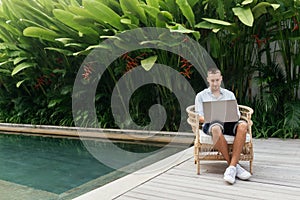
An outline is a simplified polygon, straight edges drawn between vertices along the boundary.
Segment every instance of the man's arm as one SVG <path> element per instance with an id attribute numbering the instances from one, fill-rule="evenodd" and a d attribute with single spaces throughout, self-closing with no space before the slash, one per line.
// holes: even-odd
<path id="1" fill-rule="evenodd" d="M 204 123 L 205 120 L 204 119 L 203 105 L 201 95 L 199 92 L 196 96 L 195 101 L 195 111 L 199 116 L 199 121 L 200 123 Z"/>

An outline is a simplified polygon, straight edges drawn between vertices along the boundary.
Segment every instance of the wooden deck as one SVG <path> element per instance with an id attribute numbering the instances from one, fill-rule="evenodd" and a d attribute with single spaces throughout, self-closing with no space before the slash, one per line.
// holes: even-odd
<path id="1" fill-rule="evenodd" d="M 167 158 L 170 160 L 164 160 L 148 168 L 158 168 L 159 165 L 164 165 L 172 159 L 177 159 L 172 166 L 166 166 L 164 170 L 158 171 L 154 173 L 143 173 L 143 170 L 136 174 L 135 173 L 90 192 L 75 199 L 78 200 L 106 199 L 129 200 L 139 200 L 143 199 L 148 200 L 163 200 L 170 199 L 183 200 L 202 199 L 207 200 L 211 199 L 215 200 L 234 199 L 282 199 L 286 200 L 291 199 L 299 199 L 300 191 L 300 140 L 262 139 L 254 139 L 254 173 L 249 181 L 237 180 L 234 185 L 227 184 L 223 179 L 223 173 L 226 167 L 226 163 L 222 161 L 203 161 L 201 167 L 201 175 L 196 175 L 196 168 L 193 161 L 193 148 L 187 150 L 179 157 Z M 241 162 L 242 166 L 249 170 L 248 162 Z"/>

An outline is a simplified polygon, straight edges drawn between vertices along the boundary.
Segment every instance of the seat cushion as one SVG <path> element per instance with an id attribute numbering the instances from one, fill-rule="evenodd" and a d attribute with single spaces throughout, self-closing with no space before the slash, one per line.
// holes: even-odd
<path id="1" fill-rule="evenodd" d="M 205 144 L 213 144 L 213 141 L 211 136 L 206 134 L 201 130 L 200 131 L 200 143 Z M 228 144 L 233 144 L 234 138 L 236 137 L 228 135 L 224 135 L 225 139 L 226 140 Z M 251 138 L 250 134 L 248 132 L 246 136 L 246 141 L 245 141 L 246 143 L 250 142 Z"/>

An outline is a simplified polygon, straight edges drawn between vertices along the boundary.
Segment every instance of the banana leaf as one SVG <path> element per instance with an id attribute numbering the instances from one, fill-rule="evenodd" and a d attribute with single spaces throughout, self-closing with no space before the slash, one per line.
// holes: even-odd
<path id="1" fill-rule="evenodd" d="M 58 9 L 54 9 L 53 12 L 54 16 L 60 21 L 72 28 L 84 34 L 85 35 L 90 36 L 90 39 L 93 39 L 96 43 L 98 36 L 98 32 L 89 26 L 85 26 L 81 25 L 74 20 L 76 17 L 77 16 L 67 11 L 62 10 Z"/>
<path id="2" fill-rule="evenodd" d="M 115 12 L 110 8 L 104 4 L 93 0 L 83 0 L 83 4 L 84 8 L 88 10 L 89 14 L 97 21 L 101 23 L 105 22 L 104 23 L 104 25 L 108 24 L 118 29 L 119 30 L 124 30 L 125 27 L 124 26 L 121 22 L 121 17 Z"/>
<path id="3" fill-rule="evenodd" d="M 144 9 L 139 5 L 141 4 L 139 0 L 129 0 L 131 1 L 125 0 L 120 0 L 120 4 L 122 9 L 124 13 L 124 14 L 130 17 L 132 15 L 137 17 L 142 22 L 145 24 L 147 24 L 147 18 Z"/>
<path id="4" fill-rule="evenodd" d="M 195 23 L 195 17 L 192 9 L 187 0 L 176 0 L 176 2 L 180 9 L 182 13 L 188 21 L 191 27 L 194 27 Z"/>

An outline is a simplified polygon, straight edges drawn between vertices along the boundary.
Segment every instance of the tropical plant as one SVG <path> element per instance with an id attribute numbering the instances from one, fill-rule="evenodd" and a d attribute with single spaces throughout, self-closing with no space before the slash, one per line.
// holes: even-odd
<path id="1" fill-rule="evenodd" d="M 42 124 L 73 125 L 71 102 L 72 90 L 76 75 L 86 56 L 95 49 L 102 47 L 101 42 L 118 34 L 140 27 L 159 27 L 186 34 L 194 39 L 207 49 L 224 74 L 225 86 L 234 91 L 240 102 L 251 105 L 255 108 L 254 125 L 258 132 L 257 136 L 293 137 L 299 134 L 299 67 L 300 63 L 299 44 L 299 1 L 281 0 L 176 0 L 2 0 L 0 7 L 0 108 L 0 120 L 7 122 Z M 160 50 L 147 49 L 129 53 L 117 59 L 105 72 L 101 79 L 103 87 L 97 88 L 96 103 L 100 127 L 116 127 L 109 106 L 112 91 L 116 83 L 130 68 L 140 66 L 149 69 L 156 63 L 172 66 L 186 77 L 197 91 L 203 89 L 204 83 L 199 74 L 195 73 L 189 63 L 178 55 Z M 165 130 L 176 130 L 178 118 L 177 112 L 178 106 L 174 95 L 164 87 L 151 85 L 145 86 L 153 98 L 145 99 L 145 90 L 139 90 L 135 92 L 131 102 L 131 114 L 138 124 L 144 125 L 149 122 L 147 111 L 152 104 L 162 103 L 170 113 Z M 85 64 L 82 78 L 84 82 L 93 75 L 93 68 Z M 82 115 L 83 123 L 89 123 L 87 115 Z"/>

